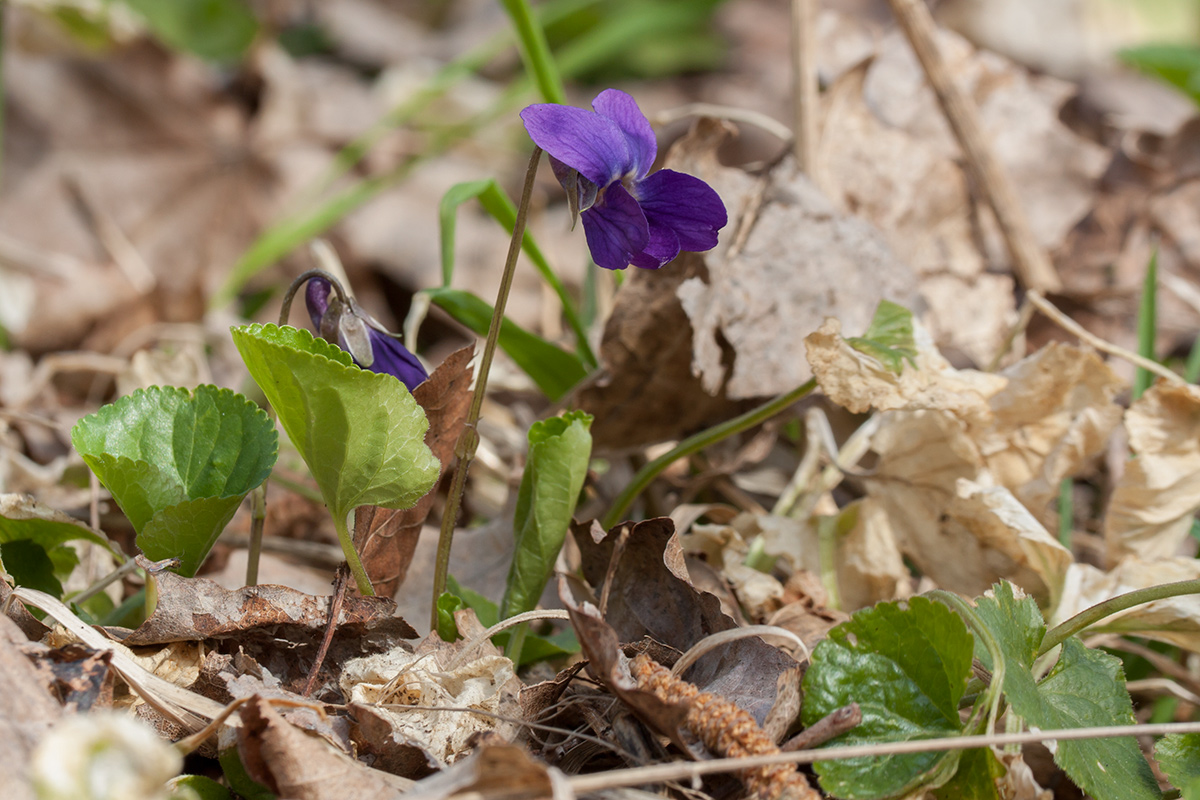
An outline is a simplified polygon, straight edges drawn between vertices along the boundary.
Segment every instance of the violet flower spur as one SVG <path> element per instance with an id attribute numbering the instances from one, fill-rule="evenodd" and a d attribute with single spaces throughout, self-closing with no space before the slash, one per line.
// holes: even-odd
<path id="1" fill-rule="evenodd" d="M 335 342 L 344 350 L 350 353 L 356 364 L 370 371 L 389 374 L 397 378 L 411 391 L 429 377 L 421 362 L 382 326 L 350 299 L 346 304 L 328 279 L 316 275 L 308 280 L 305 297 L 307 307 L 314 326 L 322 338 Z"/>
<path id="2" fill-rule="evenodd" d="M 631 96 L 619 90 L 607 89 L 594 98 L 593 111 L 555 104 L 534 104 L 524 109 L 520 115 L 532 140 L 549 154 L 554 173 L 567 192 L 573 216 L 580 211 L 591 256 L 600 267 L 623 270 L 629 264 L 655 270 L 676 257 L 681 250 L 700 252 L 716 246 L 719 231 L 727 222 L 727 214 L 719 195 L 698 177 L 664 169 L 648 175 L 657 153 L 657 141 L 648 121 Z"/>

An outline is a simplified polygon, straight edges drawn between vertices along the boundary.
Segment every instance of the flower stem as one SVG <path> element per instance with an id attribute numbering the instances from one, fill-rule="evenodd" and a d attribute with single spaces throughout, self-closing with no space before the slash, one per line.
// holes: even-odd
<path id="1" fill-rule="evenodd" d="M 353 536 L 348 526 L 349 513 L 338 514 L 333 515 L 337 535 L 351 572 L 355 580 L 359 592 L 364 596 L 375 596 L 375 590 L 353 543 Z"/>
<path id="2" fill-rule="evenodd" d="M 934 590 L 927 595 L 941 602 L 958 612 L 967 624 L 984 645 L 992 660 L 992 678 L 984 694 L 984 706 L 988 709 L 986 733 L 994 732 L 999 715 L 999 708 L 1005 680 L 1005 666 L 1004 655 L 998 641 L 979 615 L 974 607 L 954 593 L 944 590 Z"/>
<path id="3" fill-rule="evenodd" d="M 816 379 L 811 379 L 805 384 L 739 416 L 688 437 L 666 453 L 643 466 L 617 497 L 602 521 L 603 529 L 608 530 L 616 526 L 637 497 L 672 463 L 699 451 L 728 437 L 741 432 L 770 418 L 786 409 L 816 389 Z"/>
<path id="4" fill-rule="evenodd" d="M 502 4 L 511 18 L 520 43 L 521 54 L 527 70 L 531 73 L 545 102 L 550 103 L 565 104 L 566 100 L 561 77 L 551 54 L 544 30 L 535 18 L 531 8 L 526 0 L 502 0 Z"/>
<path id="5" fill-rule="evenodd" d="M 1200 594 L 1200 580 L 1190 580 L 1159 585 L 1137 590 L 1111 598 L 1086 609 L 1050 630 L 1044 638 L 1038 652 L 1039 658 L 1069 638 L 1107 617 L 1135 606 L 1172 597 L 1191 594 Z"/>
<path id="6" fill-rule="evenodd" d="M 476 425 L 480 416 L 491 365 L 494 356 L 524 234 L 535 177 L 542 150 L 535 146 L 530 158 L 503 273 L 488 333 L 464 430 L 455 447 L 457 463 L 442 519 L 433 579 L 431 630 L 437 630 L 437 601 L 446 588 L 452 540 L 464 490 L 467 473 L 479 441 Z"/>

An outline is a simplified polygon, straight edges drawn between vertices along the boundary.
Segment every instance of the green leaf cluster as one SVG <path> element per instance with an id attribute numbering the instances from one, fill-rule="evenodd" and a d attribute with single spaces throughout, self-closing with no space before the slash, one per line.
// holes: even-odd
<path id="1" fill-rule="evenodd" d="M 906 360 L 915 367 L 915 359 L 918 353 L 915 344 L 912 312 L 902 306 L 887 300 L 881 300 L 877 307 L 867 331 L 860 337 L 852 337 L 845 339 L 853 348 L 877 359 L 890 371 L 898 375 L 902 372 Z"/>
<path id="2" fill-rule="evenodd" d="M 986 710 L 990 692 L 979 694 L 970 722 L 962 723 L 959 713 L 973 657 L 999 675 L 992 653 L 974 638 L 962 620 L 948 608 L 918 596 L 905 604 L 887 603 L 859 612 L 837 628 L 815 650 L 804 683 L 803 721 L 808 725 L 851 700 L 861 704 L 863 723 L 830 745 L 891 742 L 971 734 Z M 1047 628 L 1033 598 L 1016 596 L 1010 583 L 1002 582 L 976 601 L 972 624 L 983 625 L 1003 661 L 1003 694 L 1012 715 L 1041 730 L 1134 724 L 1133 711 L 1120 661 L 1105 653 L 1087 649 L 1076 637 L 1066 640 L 1054 666 L 1040 679 L 1035 664 Z M 957 752 L 927 753 L 819 762 L 815 766 L 824 789 L 839 798 L 890 798 L 930 789 L 939 797 L 999 798 L 992 780 L 1004 770 L 987 749 Z M 1084 792 L 1098 800 L 1161 798 L 1153 773 L 1132 737 L 1060 741 L 1055 751 L 1055 761 Z M 1167 745 L 1168 763 L 1177 765 L 1184 783 L 1195 776 L 1184 767 L 1191 742 L 1182 739 Z"/>
<path id="3" fill-rule="evenodd" d="M 151 387 L 123 397 L 80 420 L 72 430 L 72 443 L 121 507 L 137 531 L 137 544 L 149 559 L 181 558 L 179 573 L 192 577 L 247 493 L 265 480 L 275 462 L 278 448 L 277 432 L 266 413 L 241 395 L 208 384 L 193 391 L 176 387 Z"/>

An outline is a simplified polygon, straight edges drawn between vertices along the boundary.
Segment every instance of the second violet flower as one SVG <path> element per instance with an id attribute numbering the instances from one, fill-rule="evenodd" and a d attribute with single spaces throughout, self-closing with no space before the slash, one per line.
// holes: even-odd
<path id="1" fill-rule="evenodd" d="M 719 231 L 728 221 L 722 200 L 710 186 L 693 176 L 665 169 L 648 174 L 657 154 L 657 141 L 649 123 L 631 96 L 614 88 L 601 92 L 592 103 L 594 111 L 554 104 L 535 104 L 524 109 L 520 115 L 532 140 L 550 155 L 553 171 L 568 194 L 573 214 L 580 211 L 589 248 L 597 265 L 609 269 L 623 269 L 630 264 L 655 270 L 675 258 L 682 251 L 703 252 L 717 245 Z"/>

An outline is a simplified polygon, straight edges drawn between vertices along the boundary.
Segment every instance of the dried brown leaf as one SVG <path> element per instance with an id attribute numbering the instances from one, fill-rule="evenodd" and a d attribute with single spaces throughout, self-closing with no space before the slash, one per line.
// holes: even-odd
<path id="1" fill-rule="evenodd" d="M 1115 565 L 1129 557 L 1150 560 L 1174 557 L 1188 536 L 1195 510 L 1200 509 L 1200 389 L 1194 386 L 1162 381 L 1146 392 L 1124 415 L 1131 450 L 1137 455 L 1125 464 L 1125 470 L 1112 495 L 1105 518 L 1104 527 L 1109 563 Z"/>
<path id="2" fill-rule="evenodd" d="M 241 707 L 240 713 L 243 724 L 238 733 L 238 752 L 250 775 L 279 796 L 301 800 L 340 800 L 347 797 L 358 797 L 385 800 L 400 798 L 411 785 L 409 781 L 369 768 L 290 724 L 264 698 L 254 698 Z"/>
<path id="3" fill-rule="evenodd" d="M 682 653 L 708 635 L 738 626 L 734 619 L 722 612 L 718 597 L 697 589 L 691 582 L 683 550 L 670 518 L 659 518 L 633 524 L 619 562 L 609 568 L 622 525 L 611 530 L 601 542 L 594 542 L 587 525 L 576 525 L 572 532 L 581 552 L 583 576 L 600 597 L 606 576 L 611 576 L 604 621 L 621 643 L 637 642 L 645 637 Z M 774 703 L 778 675 L 796 665 L 794 659 L 756 637 L 737 640 L 704 655 L 684 675 L 703 690 L 720 695 L 746 709 L 761 724 Z"/>
<path id="4" fill-rule="evenodd" d="M 413 507 L 405 510 L 384 509 L 374 506 L 361 506 L 355 512 L 355 541 L 377 595 L 392 597 L 403 583 L 414 554 L 422 527 L 436 500 L 436 486 Z M 424 410 L 429 421 L 425 441 L 439 461 L 442 475 L 452 466 L 456 443 L 464 428 L 470 404 L 472 372 L 470 365 L 474 349 L 472 344 L 449 355 L 413 393 L 414 398 Z"/>
<path id="5" fill-rule="evenodd" d="M 23 633 L 11 619 L 0 616 L 0 695 L 6 699 L 0 706 L 0 736 L 5 745 L 0 748 L 0 774 L 4 775 L 5 795 L 12 800 L 34 800 L 35 796 L 29 771 L 33 750 L 53 722 L 62 715 L 62 709 L 40 680 L 37 671 L 19 647 L 28 641 Z"/>

